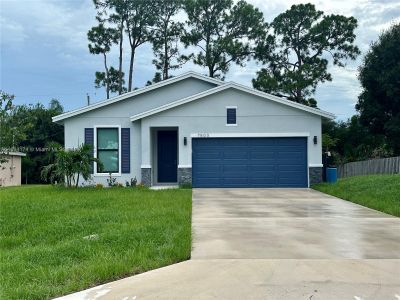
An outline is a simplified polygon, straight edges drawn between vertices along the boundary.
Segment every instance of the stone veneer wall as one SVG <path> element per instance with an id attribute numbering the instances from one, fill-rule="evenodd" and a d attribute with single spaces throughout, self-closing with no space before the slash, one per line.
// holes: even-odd
<path id="1" fill-rule="evenodd" d="M 322 181 L 322 176 L 323 168 L 321 167 L 309 167 L 309 177 L 310 185 L 323 182 Z"/>
<path id="2" fill-rule="evenodd" d="M 179 185 L 186 184 L 192 184 L 192 168 L 178 168 L 178 183 Z"/>
<path id="3" fill-rule="evenodd" d="M 141 182 L 146 186 L 150 187 L 152 185 L 151 174 L 151 168 L 141 168 Z"/>

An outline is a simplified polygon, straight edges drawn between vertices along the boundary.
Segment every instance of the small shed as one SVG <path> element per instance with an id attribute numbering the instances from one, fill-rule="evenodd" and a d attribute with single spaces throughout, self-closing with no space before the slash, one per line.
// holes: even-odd
<path id="1" fill-rule="evenodd" d="M 27 154 L 20 152 L 8 152 L 3 154 L 2 152 L 1 157 L 6 159 L 6 162 L 0 164 L 0 187 L 11 186 L 21 186 L 21 158 Z"/>

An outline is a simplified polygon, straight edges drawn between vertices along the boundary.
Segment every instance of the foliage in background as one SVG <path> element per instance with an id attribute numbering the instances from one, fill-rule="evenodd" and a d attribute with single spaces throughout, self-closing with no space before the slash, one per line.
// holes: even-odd
<path id="1" fill-rule="evenodd" d="M 392 157 L 394 153 L 386 143 L 384 139 L 380 136 L 370 134 L 369 129 L 360 123 L 360 117 L 356 115 L 344 122 L 337 122 L 329 120 L 323 120 L 322 124 L 323 140 L 323 150 L 326 151 L 328 149 L 333 155 L 336 164 L 340 164 L 348 162 L 364 160 L 372 158 Z"/>
<path id="2" fill-rule="evenodd" d="M 327 69 L 329 56 L 335 66 L 343 66 L 346 59 L 354 60 L 360 51 L 354 44 L 355 36 L 354 31 L 357 26 L 357 20 L 352 17 L 347 17 L 340 15 L 324 15 L 323 11 L 318 11 L 313 4 L 293 5 L 290 9 L 276 17 L 270 25 L 272 32 L 263 39 L 257 46 L 255 57 L 266 66 L 257 73 L 257 77 L 253 81 L 253 86 L 257 89 L 274 94 L 287 96 L 289 100 L 314 107 L 318 106 L 316 100 L 311 97 L 315 92 L 316 88 L 319 83 L 333 80 Z"/>
<path id="3" fill-rule="evenodd" d="M 396 24 L 382 34 L 377 42 L 373 43 L 362 64 L 359 77 L 363 90 L 356 105 L 359 115 L 355 115 L 345 122 L 324 121 L 322 131 L 325 137 L 324 151 L 327 143 L 333 140 L 337 142 L 329 145 L 329 150 L 333 152 L 337 164 L 374 158 L 382 158 L 400 155 L 400 24 Z"/>
<path id="4" fill-rule="evenodd" d="M 2 113 L 0 134 L 1 148 L 9 149 L 9 151 L 20 151 L 26 153 L 26 157 L 22 157 L 22 181 L 28 183 L 40 183 L 41 179 L 40 175 L 42 167 L 50 163 L 54 157 L 54 152 L 61 148 L 64 142 L 64 127 L 52 122 L 52 117 L 63 112 L 63 108 L 57 99 L 52 99 L 47 109 L 43 104 L 13 106 L 9 103 L 6 111 L 3 104 L 1 113 Z"/>
<path id="5" fill-rule="evenodd" d="M 254 49 L 254 45 L 264 34 L 266 25 L 264 21 L 263 13 L 252 5 L 242 0 L 234 4 L 232 0 L 218 0 L 214 1 L 204 0 L 185 0 L 185 11 L 188 16 L 187 24 L 188 28 L 182 40 L 186 47 L 191 45 L 197 48 L 199 52 L 192 55 L 194 63 L 208 69 L 208 75 L 211 77 L 223 77 L 228 71 L 231 64 L 234 63 L 243 66 L 246 60 L 249 59 Z"/>
<path id="6" fill-rule="evenodd" d="M 1 90 L 0 91 L 0 166 L 8 161 L 4 153 L 5 148 L 9 147 L 12 142 L 13 131 L 8 122 L 13 106 L 14 95 L 9 94 Z"/>
<path id="7" fill-rule="evenodd" d="M 368 131 L 371 135 L 380 136 L 383 141 L 391 148 L 396 155 L 400 155 L 400 24 L 398 23 L 380 35 L 379 39 L 371 45 L 369 52 L 367 53 L 359 70 L 359 77 L 363 90 L 359 98 L 356 108 L 360 114 L 360 122 Z"/>

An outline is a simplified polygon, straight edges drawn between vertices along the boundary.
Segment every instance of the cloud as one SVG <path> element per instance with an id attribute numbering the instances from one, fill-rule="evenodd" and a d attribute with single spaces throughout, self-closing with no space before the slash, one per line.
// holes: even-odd
<path id="1" fill-rule="evenodd" d="M 2 8 L 3 12 L 1 17 L 2 27 L 2 42 L 6 44 L 13 44 L 14 34 L 16 32 L 19 39 L 27 43 L 40 41 L 45 45 L 54 47 L 63 51 L 79 51 L 83 49 L 87 49 L 87 42 L 86 33 L 91 26 L 95 23 L 95 11 L 93 5 L 90 0 L 78 1 L 71 1 L 74 5 L 66 1 L 34 0 L 36 1 L 19 1 L 9 0 L 2 2 Z M 8 33 L 10 27 L 14 29 L 14 33 Z M 8 28 L 2 25 L 7 24 Z"/>
<path id="2" fill-rule="evenodd" d="M 1 46 L 5 46 L 7 44 L 14 48 L 18 47 L 19 46 L 24 43 L 24 42 L 27 38 L 27 36 L 22 25 L 17 22 L 10 20 L 9 20 L 2 16 L 0 19 L 1 37 L 0 44 Z"/>

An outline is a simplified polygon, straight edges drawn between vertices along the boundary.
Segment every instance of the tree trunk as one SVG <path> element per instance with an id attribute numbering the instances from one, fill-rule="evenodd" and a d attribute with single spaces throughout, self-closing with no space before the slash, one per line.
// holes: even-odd
<path id="1" fill-rule="evenodd" d="M 132 47 L 131 45 L 131 54 L 130 59 L 129 74 L 128 91 L 129 93 L 132 89 L 133 69 L 134 64 L 135 52 L 135 47 Z"/>
<path id="2" fill-rule="evenodd" d="M 210 65 L 208 66 L 209 70 L 209 76 L 213 78 L 215 74 L 214 73 L 214 69 L 212 65 Z"/>
<path id="3" fill-rule="evenodd" d="M 164 65 L 163 80 L 168 79 L 169 76 L 168 75 L 169 62 L 168 61 L 168 47 L 167 38 L 168 37 L 164 36 Z M 167 29 L 165 27 L 165 34 L 166 36 L 166 31 Z"/>
<path id="4" fill-rule="evenodd" d="M 76 186 L 74 187 L 78 188 L 79 182 L 79 174 L 78 172 L 77 177 Z"/>
<path id="5" fill-rule="evenodd" d="M 297 81 L 296 96 L 296 102 L 301 103 L 303 104 L 304 100 L 302 97 L 302 91 L 299 87 L 299 85 L 298 81 Z M 302 66 L 302 60 L 300 50 L 296 49 L 295 48 L 296 57 L 297 55 L 298 65 L 298 70 L 300 70 Z"/>
<path id="6" fill-rule="evenodd" d="M 123 19 L 121 20 L 120 29 L 120 33 L 119 52 L 119 78 L 118 85 L 119 87 L 118 90 L 120 96 L 122 93 L 122 64 L 123 46 Z"/>
<path id="7" fill-rule="evenodd" d="M 105 81 L 106 79 L 106 91 L 107 99 L 109 99 L 110 86 L 109 73 L 108 69 L 107 62 L 106 54 L 104 53 L 103 52 L 104 58 L 104 64 L 106 76 Z"/>

